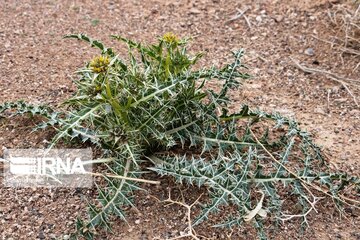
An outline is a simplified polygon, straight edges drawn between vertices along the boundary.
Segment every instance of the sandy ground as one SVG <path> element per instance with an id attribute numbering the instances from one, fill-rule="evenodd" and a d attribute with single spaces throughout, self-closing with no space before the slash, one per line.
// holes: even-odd
<path id="1" fill-rule="evenodd" d="M 360 111 L 347 91 L 341 84 L 321 74 L 307 74 L 295 67 L 291 58 L 308 67 L 323 69 L 348 78 L 359 79 L 358 56 L 342 54 L 328 43 L 342 36 L 339 27 L 331 23 L 330 15 L 342 8 L 357 8 L 354 4 L 344 1 L 293 1 L 265 0 L 249 1 L 222 0 L 174 1 L 97 1 L 73 0 L 23 1 L 1 0 L 0 8 L 0 102 L 22 99 L 34 103 L 58 104 L 75 90 L 72 84 L 73 72 L 95 55 L 96 51 L 77 41 L 61 39 L 63 35 L 70 33 L 85 33 L 114 47 L 121 53 L 124 46 L 109 39 L 108 35 L 115 34 L 142 41 L 151 41 L 165 32 L 172 31 L 181 36 L 193 36 L 192 52 L 201 51 L 206 53 L 202 64 L 220 66 L 230 58 L 229 50 L 245 48 L 247 53 L 244 59 L 253 77 L 239 92 L 233 93 L 235 110 L 243 103 L 269 111 L 277 111 L 296 118 L 304 128 L 313 134 L 334 167 L 359 176 L 360 140 Z M 54 239 L 69 234 L 74 228 L 74 222 L 77 216 L 86 214 L 86 198 L 94 195 L 93 191 L 79 191 L 64 189 L 53 190 L 43 189 L 11 189 L 0 186 L 0 238 L 5 239 Z M 166 207 L 149 196 L 154 195 L 162 199 L 166 198 L 168 187 L 176 188 L 171 181 L 167 180 L 159 187 L 150 187 L 149 193 L 140 193 L 135 199 L 140 212 L 129 209 L 128 225 L 115 220 L 114 233 L 105 233 L 98 239 L 164 239 L 179 235 L 184 228 L 185 210 L 177 206 Z M 360 239 L 360 214 L 345 208 L 346 216 L 341 218 L 330 202 L 324 202 L 319 209 L 319 213 L 311 215 L 308 228 L 304 235 L 299 234 L 299 222 L 293 221 L 269 231 L 272 239 Z M 1 119 L 0 124 L 0 147 L 23 148 L 44 146 L 43 140 L 51 137 L 52 132 L 31 133 L 32 120 L 17 118 L 12 120 Z M 211 223 L 216 219 L 210 219 L 209 223 L 196 228 L 199 233 L 213 239 L 255 239 L 254 231 L 246 226 L 232 231 L 211 228 Z M 227 21 L 238 13 L 237 9 L 246 10 L 245 15 L 250 24 L 242 17 L 231 22 Z M 351 86 L 352 94 L 360 96 L 359 88 Z M 189 202 L 197 192 L 189 192 Z"/>

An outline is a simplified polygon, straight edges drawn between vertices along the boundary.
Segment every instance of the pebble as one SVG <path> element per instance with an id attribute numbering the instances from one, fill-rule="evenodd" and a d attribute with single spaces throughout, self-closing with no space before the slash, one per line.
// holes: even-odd
<path id="1" fill-rule="evenodd" d="M 135 224 L 138 224 L 136 225 L 140 224 L 140 220 L 138 218 L 136 221 L 135 219 Z"/>
<path id="2" fill-rule="evenodd" d="M 304 52 L 305 54 L 309 56 L 313 56 L 315 54 L 313 48 L 307 48 Z"/>
<path id="3" fill-rule="evenodd" d="M 39 239 L 45 239 L 45 236 L 43 232 L 41 231 L 38 236 Z"/>
<path id="4" fill-rule="evenodd" d="M 315 110 L 314 108 L 314 113 L 316 113 L 326 115 L 326 113 L 324 109 L 322 108 L 316 108 Z"/>
<path id="5" fill-rule="evenodd" d="M 200 14 L 201 12 L 199 9 L 195 8 L 191 8 L 189 12 L 191 14 Z"/>
<path id="6" fill-rule="evenodd" d="M 276 15 L 275 18 L 276 23 L 277 22 L 281 22 L 283 20 L 283 16 L 279 15 Z"/>
<path id="7" fill-rule="evenodd" d="M 341 98 L 337 99 L 334 99 L 334 102 L 340 103 L 344 103 L 348 101 L 348 99 L 346 98 Z"/>
<path id="8" fill-rule="evenodd" d="M 256 17 L 256 21 L 261 22 L 262 21 L 262 17 L 260 15 Z"/>
<path id="9" fill-rule="evenodd" d="M 256 75 L 260 73 L 262 71 L 258 68 L 254 68 L 253 71 L 254 74 Z"/>
<path id="10" fill-rule="evenodd" d="M 340 157 L 342 161 L 343 160 L 347 160 L 349 158 L 347 154 L 346 153 L 342 153 Z"/>

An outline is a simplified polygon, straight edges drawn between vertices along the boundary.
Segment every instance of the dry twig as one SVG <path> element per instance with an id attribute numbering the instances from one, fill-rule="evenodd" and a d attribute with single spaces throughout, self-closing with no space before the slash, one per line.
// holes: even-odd
<path id="1" fill-rule="evenodd" d="M 171 198 L 171 191 L 169 188 L 169 192 L 168 197 L 166 200 L 160 201 L 157 197 L 153 196 L 152 197 L 161 202 L 170 203 L 167 205 L 175 204 L 179 205 L 187 209 L 186 215 L 187 219 L 187 229 L 186 227 L 187 232 L 186 234 L 171 238 L 165 240 L 173 240 L 185 238 L 189 237 L 195 240 L 200 240 L 199 236 L 203 239 L 207 239 L 203 236 L 201 236 L 197 234 L 193 227 L 191 216 L 191 211 L 194 206 L 199 203 L 199 201 L 202 196 L 202 194 L 190 205 L 186 204 L 185 201 L 182 191 L 181 190 L 182 201 L 176 201 Z"/>
<path id="2" fill-rule="evenodd" d="M 231 23 L 232 22 L 242 17 L 244 17 L 245 20 L 250 30 L 251 28 L 251 24 L 248 18 L 246 17 L 245 12 L 249 10 L 249 7 L 246 7 L 245 10 L 243 10 L 237 9 L 238 13 L 238 14 L 225 22 L 225 24 Z"/>
<path id="3" fill-rule="evenodd" d="M 341 84 L 346 90 L 353 99 L 353 100 L 358 107 L 359 107 L 359 104 L 356 98 L 350 89 L 348 85 L 352 85 L 359 86 L 356 84 L 360 83 L 360 80 L 353 79 L 342 77 L 328 71 L 323 70 L 314 68 L 310 68 L 302 65 L 296 60 L 290 57 L 296 67 L 301 70 L 307 73 L 311 73 L 311 74 L 315 73 L 324 75 L 333 80 Z"/>
<path id="4" fill-rule="evenodd" d="M 87 172 L 84 174 L 88 174 L 94 176 L 105 177 L 110 178 L 123 179 L 123 180 L 139 182 L 158 185 L 160 184 L 160 181 L 156 181 L 144 179 L 128 177 L 119 175 L 111 174 L 96 173 L 92 172 Z"/>
<path id="5" fill-rule="evenodd" d="M 225 24 L 231 23 L 232 22 L 242 17 L 245 13 L 245 12 L 249 10 L 249 7 L 247 7 L 242 11 L 238 9 L 237 10 L 239 13 L 235 16 L 225 22 Z"/>
<path id="6" fill-rule="evenodd" d="M 341 5 L 339 5 L 337 10 L 331 14 L 329 11 L 328 15 L 330 20 L 335 27 L 337 27 L 337 36 L 333 37 L 339 41 L 333 44 L 338 45 L 338 49 L 341 51 L 340 56 L 344 65 L 343 57 L 344 53 L 346 53 L 357 56 L 360 56 L 360 52 L 357 50 L 359 46 L 360 42 L 359 36 L 360 24 L 360 18 L 358 14 L 360 10 L 360 3 L 355 10 L 349 9 Z M 356 66 L 353 71 L 354 71 L 359 67 L 360 63 Z M 326 40 L 321 40 L 326 42 Z"/>

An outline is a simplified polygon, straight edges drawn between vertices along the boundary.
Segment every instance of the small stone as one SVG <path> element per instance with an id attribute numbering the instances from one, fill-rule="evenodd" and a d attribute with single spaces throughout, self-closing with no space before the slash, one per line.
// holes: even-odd
<path id="1" fill-rule="evenodd" d="M 254 83 L 250 85 L 249 88 L 254 89 L 261 89 L 262 88 L 262 84 L 258 84 Z"/>
<path id="2" fill-rule="evenodd" d="M 64 235 L 63 238 L 63 240 L 69 240 L 70 238 L 70 236 L 68 235 Z"/>
<path id="3" fill-rule="evenodd" d="M 255 68 L 254 67 L 253 72 L 255 75 L 259 74 L 261 70 L 259 68 Z"/>
<path id="4" fill-rule="evenodd" d="M 196 8 L 191 8 L 189 12 L 191 14 L 196 14 L 194 15 L 199 14 L 202 12 L 198 9 Z"/>
<path id="5" fill-rule="evenodd" d="M 140 224 L 140 220 L 138 218 L 136 221 L 135 219 L 135 224 L 138 224 L 136 225 Z"/>
<path id="6" fill-rule="evenodd" d="M 279 15 L 276 15 L 275 18 L 276 23 L 277 22 L 281 22 L 283 20 L 283 16 Z"/>
<path id="7" fill-rule="evenodd" d="M 256 17 L 256 21 L 261 22 L 262 21 L 262 17 L 260 15 Z"/>
<path id="8" fill-rule="evenodd" d="M 344 103 L 348 101 L 348 99 L 346 98 L 340 98 L 338 99 L 334 99 L 334 102 L 339 103 Z"/>
<path id="9" fill-rule="evenodd" d="M 323 114 L 321 115 L 326 115 L 326 113 L 324 109 L 322 108 L 316 108 L 315 110 L 314 108 L 314 113 Z"/>
<path id="10" fill-rule="evenodd" d="M 305 54 L 309 56 L 313 56 L 315 54 L 313 48 L 307 48 L 304 52 Z"/>
<path id="11" fill-rule="evenodd" d="M 41 231 L 38 236 L 39 239 L 45 239 L 45 237 L 44 232 Z"/>
<path id="12" fill-rule="evenodd" d="M 340 157 L 342 161 L 343 160 L 347 160 L 348 158 L 347 154 L 346 153 L 342 153 Z"/>

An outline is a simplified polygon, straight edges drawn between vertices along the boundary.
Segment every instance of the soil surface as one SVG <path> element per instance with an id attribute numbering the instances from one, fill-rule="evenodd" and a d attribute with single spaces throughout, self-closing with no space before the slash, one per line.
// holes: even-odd
<path id="1" fill-rule="evenodd" d="M 346 78 L 359 79 L 359 57 L 341 52 L 330 43 L 342 38 L 341 26 L 334 24 L 330 16 L 341 9 L 357 9 L 355 1 L 305 0 L 244 0 L 150 1 L 99 1 L 69 0 L 25 1 L 1 0 L 0 8 L 0 103 L 22 99 L 32 103 L 44 103 L 55 106 L 75 91 L 72 81 L 75 71 L 98 52 L 79 41 L 61 39 L 67 33 L 85 33 L 96 39 L 100 39 L 109 46 L 114 46 L 120 53 L 125 46 L 109 39 L 109 34 L 115 34 L 142 41 L 151 41 L 169 30 L 181 36 L 193 36 L 191 52 L 202 51 L 206 53 L 202 64 L 219 66 L 228 62 L 231 56 L 229 51 L 244 48 L 247 53 L 243 60 L 253 77 L 237 92 L 232 93 L 235 100 L 234 109 L 239 109 L 242 103 L 268 111 L 276 111 L 295 118 L 301 123 L 302 128 L 308 130 L 323 149 L 334 169 L 338 168 L 359 176 L 360 144 L 360 110 L 347 90 L 339 81 L 335 81 L 323 74 L 309 74 L 295 67 L 292 58 L 307 67 L 325 70 Z M 77 217 L 86 215 L 86 199 L 97 196 L 93 190 L 8 188 L 0 186 L 0 239 L 66 239 L 73 229 Z M 186 225 L 186 209 L 176 205 L 168 205 L 153 198 L 166 199 L 169 188 L 178 198 L 180 190 L 170 179 L 162 179 L 162 186 L 145 186 L 150 189 L 148 193 L 139 193 L 135 200 L 138 210 L 128 209 L 128 224 L 115 219 L 113 233 L 101 233 L 98 239 L 166 239 L 182 235 Z M 275 229 L 269 229 L 270 239 L 360 239 L 360 215 L 351 208 L 345 209 L 346 216 L 341 216 L 330 201 L 323 200 L 317 212 L 309 216 L 309 228 L 303 233 L 299 232 L 300 223 L 296 220 L 287 222 Z M 0 148 L 19 148 L 44 147 L 53 133 L 48 131 L 39 133 L 32 133 L 33 120 L 24 118 L 0 119 Z M 198 234 L 213 239 L 256 239 L 256 234 L 250 225 L 230 230 L 211 228 L 216 218 L 211 218 L 208 222 L 195 228 Z M 181 189 L 188 197 L 187 203 L 194 201 L 202 190 Z M 352 95 L 360 97 L 359 87 L 350 85 Z M 233 21 L 229 20 L 245 9 L 245 15 Z"/>

